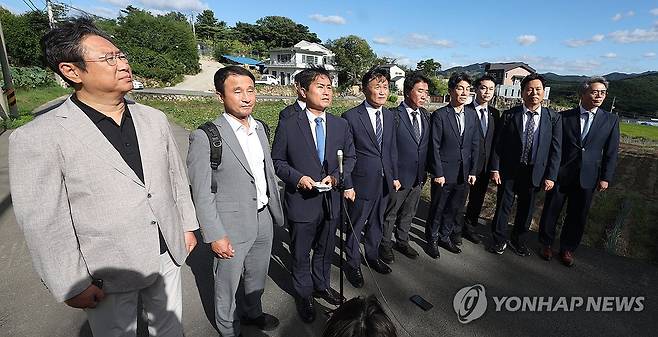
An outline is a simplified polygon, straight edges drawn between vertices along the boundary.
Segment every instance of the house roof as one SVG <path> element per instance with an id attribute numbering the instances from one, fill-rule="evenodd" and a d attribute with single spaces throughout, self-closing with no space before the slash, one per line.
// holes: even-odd
<path id="1" fill-rule="evenodd" d="M 287 48 L 275 48 L 270 50 L 270 53 L 275 52 L 290 52 L 308 54 L 323 56 L 327 54 L 326 53 L 319 51 L 315 51 L 301 48 L 297 47 L 291 47 Z"/>
<path id="2" fill-rule="evenodd" d="M 254 65 L 258 65 L 262 64 L 262 62 L 251 58 L 228 55 L 222 55 L 223 58 L 227 59 L 232 62 L 234 62 L 240 64 Z"/>
<path id="3" fill-rule="evenodd" d="M 488 70 L 499 70 L 501 69 L 506 72 L 513 69 L 520 67 L 524 68 L 530 72 L 535 72 L 535 69 L 531 67 L 527 64 L 522 62 L 510 62 L 508 63 L 492 63 L 488 64 L 487 69 Z"/>

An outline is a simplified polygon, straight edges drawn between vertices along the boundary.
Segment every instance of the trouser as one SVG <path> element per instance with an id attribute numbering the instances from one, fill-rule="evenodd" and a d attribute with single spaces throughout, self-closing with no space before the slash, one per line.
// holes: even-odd
<path id="1" fill-rule="evenodd" d="M 464 196 L 466 185 L 462 182 L 460 183 L 447 183 L 442 186 L 432 182 L 431 189 L 431 201 L 428 220 L 427 218 L 425 235 L 428 242 L 437 241 L 450 242 L 450 237 L 456 225 L 456 219 L 459 209 L 463 206 Z"/>
<path id="2" fill-rule="evenodd" d="M 95 337 L 135 337 L 137 332 L 137 316 L 138 300 L 141 299 L 148 326 L 149 336 L 156 336 L 179 337 L 183 336 L 182 317 L 182 292 L 180 267 L 173 262 L 168 252 L 160 255 L 160 272 L 154 283 L 145 288 L 130 292 L 106 294 L 104 299 L 94 309 L 85 309 L 92 332 Z"/>
<path id="3" fill-rule="evenodd" d="M 584 231 L 588 214 L 594 193 L 594 188 L 584 189 L 579 186 L 573 186 L 569 187 L 556 185 L 552 190 L 547 193 L 543 211 L 539 227 L 539 242 L 545 245 L 552 245 L 555 239 L 556 225 L 560 214 L 566 201 L 567 206 L 566 215 L 562 229 L 560 240 L 561 251 L 566 250 L 574 252 L 580 244 Z"/>
<path id="4" fill-rule="evenodd" d="M 359 251 L 362 230 L 364 233 L 364 247 L 366 259 L 372 261 L 377 260 L 379 256 L 378 250 L 383 234 L 383 223 L 385 210 L 390 193 L 384 193 L 381 187 L 379 193 L 372 198 L 367 200 L 360 198 L 357 189 L 355 202 L 348 207 L 349 215 L 353 228 L 347 227 L 347 242 L 346 246 L 347 260 L 348 265 L 353 268 L 358 268 L 361 262 L 360 249 Z"/>
<path id="5" fill-rule="evenodd" d="M 419 184 L 414 187 L 401 189 L 390 194 L 389 199 L 384 218 L 383 235 L 381 245 L 388 249 L 392 248 L 392 236 L 395 228 L 395 235 L 396 241 L 400 244 L 408 244 L 409 238 L 409 231 L 416 213 L 420 198 L 423 185 Z"/>
<path id="6" fill-rule="evenodd" d="M 214 262 L 215 274 L 215 318 L 219 332 L 224 337 L 231 337 L 240 335 L 240 317 L 252 319 L 259 317 L 262 313 L 261 297 L 264 290 L 271 252 L 273 235 L 273 222 L 268 207 L 265 207 L 263 211 L 258 212 L 258 232 L 254 240 L 241 243 L 231 243 L 235 251 L 233 257 L 229 259 L 223 259 L 215 258 Z"/>
<path id="7" fill-rule="evenodd" d="M 291 248 L 293 285 L 298 296 L 304 298 L 312 295 L 313 290 L 321 291 L 330 287 L 330 274 L 331 262 L 335 246 L 336 230 L 339 219 L 325 219 L 324 212 L 319 212 L 318 218 L 310 222 L 298 222 L 289 220 L 289 224 L 291 229 Z M 310 259 L 311 248 L 313 251 L 313 255 Z"/>
<path id="8" fill-rule="evenodd" d="M 533 186 L 531 177 L 533 166 L 529 165 L 521 165 L 515 178 L 503 179 L 501 186 L 498 186 L 496 211 L 492 223 L 492 232 L 495 244 L 503 244 L 507 239 L 507 229 L 509 217 L 515 196 L 517 197 L 517 207 L 514 224 L 510 239 L 516 244 L 525 244 L 527 240 L 527 234 L 532 220 L 536 196 L 539 191 L 538 187 Z"/>

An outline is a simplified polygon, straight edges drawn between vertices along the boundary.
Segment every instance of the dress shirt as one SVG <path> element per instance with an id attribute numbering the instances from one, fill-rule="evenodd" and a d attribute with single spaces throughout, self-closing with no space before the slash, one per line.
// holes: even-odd
<path id="1" fill-rule="evenodd" d="M 418 108 L 415 110 L 414 110 L 407 105 L 406 102 L 403 102 L 404 107 L 411 122 L 411 125 L 413 125 L 413 117 L 414 119 L 412 112 L 417 112 L 416 117 L 417 115 L 418 120 L 418 124 L 421 136 L 422 134 L 422 124 L 421 120 L 422 116 L 421 115 L 420 108 Z"/>
<path id="2" fill-rule="evenodd" d="M 365 106 L 369 116 L 371 123 L 373 132 L 376 132 L 376 111 L 380 111 L 380 117 L 382 126 L 382 130 L 384 130 L 384 119 L 382 110 L 383 106 L 377 109 L 373 107 L 366 101 L 365 102 Z"/>
<path id="3" fill-rule="evenodd" d="M 589 114 L 589 118 L 592 119 L 592 123 L 595 116 L 598 108 L 596 107 L 592 108 L 591 110 L 587 110 L 581 105 L 579 106 L 580 110 L 580 126 L 581 136 L 586 122 L 584 117 L 583 115 L 587 113 Z M 591 125 L 590 127 L 590 132 L 591 130 Z"/>
<path id="4" fill-rule="evenodd" d="M 326 117 L 326 113 L 324 111 L 321 115 L 317 116 L 309 111 L 307 108 L 305 111 L 308 119 L 311 131 L 315 146 L 317 147 L 316 123 L 315 120 L 318 116 L 319 117 L 323 119 L 322 126 L 325 136 L 325 140 L 327 134 L 326 129 L 326 125 L 327 121 Z"/>
<path id="5" fill-rule="evenodd" d="M 297 99 L 296 102 L 301 109 L 302 111 L 306 109 L 306 103 Z"/>
<path id="6" fill-rule="evenodd" d="M 463 136 L 465 124 L 465 113 L 464 106 L 462 106 L 461 111 L 458 111 L 454 106 L 453 108 L 455 111 L 455 116 L 454 116 L 458 124 L 459 131 L 460 133 L 460 137 Z"/>
<path id="7" fill-rule="evenodd" d="M 532 147 L 531 158 L 532 163 L 536 157 L 536 153 L 539 141 L 539 133 L 538 131 L 540 124 L 542 107 L 541 106 L 534 111 L 538 114 L 533 115 L 534 125 L 534 131 Z M 522 124 L 523 130 L 522 144 L 525 148 L 525 143 L 526 137 L 525 132 L 528 119 L 528 111 L 531 111 L 523 104 L 523 126 Z"/>
<path id="8" fill-rule="evenodd" d="M 488 129 L 488 115 L 489 117 L 488 103 L 480 104 L 482 105 L 477 105 L 477 101 L 474 101 L 475 110 L 481 125 L 483 124 L 481 110 L 485 108 L 486 112 L 484 115 L 484 124 L 485 128 L 486 129 L 482 130 L 485 134 Z"/>
<path id="9" fill-rule="evenodd" d="M 264 153 L 260 140 L 256 131 L 260 127 L 252 116 L 248 116 L 249 128 L 246 127 L 230 114 L 224 113 L 224 116 L 229 123 L 238 140 L 242 150 L 246 158 L 251 171 L 254 177 L 257 193 L 257 205 L 259 210 L 268 204 L 267 187 L 267 183 L 265 174 Z"/>

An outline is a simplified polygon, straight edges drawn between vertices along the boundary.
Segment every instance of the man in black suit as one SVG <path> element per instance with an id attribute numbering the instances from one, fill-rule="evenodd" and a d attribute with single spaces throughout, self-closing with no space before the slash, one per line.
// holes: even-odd
<path id="1" fill-rule="evenodd" d="M 463 206 L 466 181 L 470 186 L 475 183 L 480 140 L 479 124 L 475 111 L 465 105 L 470 93 L 470 78 L 464 73 L 452 75 L 448 81 L 450 100 L 449 104 L 437 110 L 432 114 L 431 121 L 429 160 L 430 166 L 429 171 L 432 177 L 430 210 L 426 225 L 425 235 L 428 243 L 427 254 L 436 259 L 440 256 L 438 245 L 455 254 L 462 252 L 452 241 L 450 237 L 454 230 L 458 211 Z"/>
<path id="2" fill-rule="evenodd" d="M 297 98 L 295 102 L 285 107 L 279 114 L 279 121 L 287 118 L 291 116 L 296 116 L 300 112 L 305 111 L 306 107 L 306 104 L 304 96 L 302 93 L 302 88 L 300 84 L 300 78 L 307 76 L 308 68 L 295 75 L 294 80 L 297 93 Z"/>
<path id="3" fill-rule="evenodd" d="M 488 169 L 491 156 L 496 125 L 500 119 L 500 114 L 499 110 L 489 104 L 494 95 L 495 85 L 494 78 L 489 75 L 485 75 L 474 81 L 476 98 L 467 106 L 475 111 L 478 118 L 480 136 L 479 157 L 476 172 L 476 183 L 470 187 L 470 191 L 467 191 L 468 201 L 464 215 L 460 214 L 458 219 L 463 225 L 456 228 L 453 241 L 460 245 L 462 237 L 476 244 L 481 242 L 479 235 L 474 231 L 474 227 L 477 226 L 479 217 L 485 198 L 489 182 L 490 174 Z"/>
<path id="4" fill-rule="evenodd" d="M 609 83 L 604 77 L 591 77 L 584 81 L 578 89 L 580 97 L 580 106 L 562 113 L 562 124 L 563 130 L 561 163 L 556 187 L 547 194 L 539 227 L 539 240 L 542 245 L 540 255 L 548 261 L 553 257 L 552 245 L 554 241 L 556 223 L 566 201 L 567 206 L 566 215 L 560 238 L 560 259 L 566 266 L 571 266 L 575 263 L 573 253 L 580 244 L 595 188 L 604 192 L 613 178 L 618 156 L 619 136 L 619 117 L 599 108 L 606 96 Z"/>
<path id="5" fill-rule="evenodd" d="M 533 216 L 535 198 L 541 187 L 546 191 L 550 191 L 554 186 L 557 176 L 560 162 L 562 135 L 562 124 L 560 115 L 549 109 L 541 106 L 544 96 L 545 78 L 535 72 L 524 78 L 521 83 L 523 105 L 515 107 L 503 113 L 500 132 L 497 133 L 498 138 L 491 161 L 491 179 L 498 185 L 496 210 L 492 224 L 494 243 L 488 251 L 501 255 L 507 247 L 507 233 L 508 219 L 515 196 L 518 197 L 517 210 L 513 229 L 509 241 L 510 247 L 518 256 L 529 256 L 530 252 L 526 245 L 526 238 Z"/>
<path id="6" fill-rule="evenodd" d="M 394 261 L 393 247 L 409 258 L 414 259 L 418 257 L 418 253 L 409 244 L 409 231 L 419 203 L 422 187 L 426 179 L 426 162 L 429 139 L 429 114 L 422 106 L 429 96 L 429 79 L 420 74 L 414 73 L 407 76 L 404 82 L 404 101 L 393 111 L 396 131 L 398 155 L 397 167 L 401 187 L 397 192 L 391 193 L 385 213 L 384 231 L 380 248 L 380 256 L 383 261 L 390 264 Z M 395 227 L 395 246 L 391 239 Z"/>
<path id="7" fill-rule="evenodd" d="M 297 294 L 297 311 L 304 322 L 312 322 L 315 318 L 315 311 L 312 296 L 321 297 L 331 304 L 336 305 L 340 303 L 340 294 L 330 287 L 330 267 L 335 245 L 336 227 L 340 218 L 339 214 L 341 198 L 339 191 L 335 189 L 324 191 L 316 187 L 318 183 L 331 188 L 336 186 L 339 178 L 337 151 L 342 149 L 345 160 L 345 184 L 347 188 L 352 188 L 350 174 L 355 162 L 355 156 L 352 136 L 346 120 L 326 113 L 326 109 L 331 105 L 333 92 L 330 72 L 322 68 L 318 67 L 304 70 L 299 77 L 301 93 L 307 103 L 305 111 L 280 122 L 276 132 L 272 150 L 272 158 L 277 175 L 285 184 L 284 204 L 291 231 L 291 245 L 293 286 Z M 312 261 L 308 256 L 313 249 Z"/>
<path id="8" fill-rule="evenodd" d="M 393 113 L 384 106 L 389 94 L 390 76 L 388 70 L 381 68 L 374 68 L 363 74 L 362 87 L 366 98 L 364 102 L 344 113 L 342 117 L 347 120 L 353 136 L 357 162 L 351 173 L 353 188 L 345 191 L 345 197 L 353 202 L 348 211 L 353 229 L 348 228 L 346 278 L 356 288 L 362 287 L 364 282 L 361 270 L 360 240 L 361 232 L 365 230 L 364 244 L 366 263 L 374 270 L 382 274 L 389 274 L 391 270 L 379 257 L 378 250 L 382 237 L 384 214 L 389 194 L 400 187 L 397 170 L 397 146 L 395 134 Z"/>

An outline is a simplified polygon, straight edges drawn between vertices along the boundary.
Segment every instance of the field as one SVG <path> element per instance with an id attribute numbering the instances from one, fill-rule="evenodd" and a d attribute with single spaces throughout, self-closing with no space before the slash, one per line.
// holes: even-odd
<path id="1" fill-rule="evenodd" d="M 620 123 L 620 132 L 622 136 L 631 138 L 653 142 L 658 142 L 658 127 L 654 126 L 634 124 L 628 123 Z"/>

